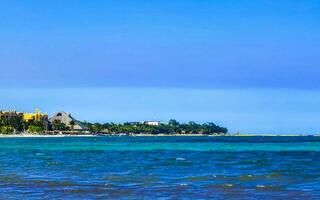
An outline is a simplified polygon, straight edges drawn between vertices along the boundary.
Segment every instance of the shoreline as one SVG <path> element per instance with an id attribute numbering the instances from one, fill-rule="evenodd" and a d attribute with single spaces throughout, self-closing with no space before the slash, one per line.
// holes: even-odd
<path id="1" fill-rule="evenodd" d="M 57 135 L 46 134 L 0 134 L 0 138 L 36 138 L 34 137 L 41 138 L 51 138 L 72 137 L 119 137 L 123 136 L 130 137 L 320 137 L 319 133 L 314 135 L 292 134 L 234 134 L 216 135 L 194 134 L 158 134 L 157 135 L 151 134 L 55 134 Z"/>
<path id="2" fill-rule="evenodd" d="M 0 137 L 1 138 L 23 138 L 40 137 L 38 138 L 45 137 L 43 138 L 48 137 L 54 137 L 52 138 L 57 137 L 57 138 L 60 137 L 94 137 L 97 135 L 87 134 L 72 135 L 62 134 L 56 135 L 42 134 L 38 135 L 40 134 L 11 134 L 5 135 L 1 134 Z"/>

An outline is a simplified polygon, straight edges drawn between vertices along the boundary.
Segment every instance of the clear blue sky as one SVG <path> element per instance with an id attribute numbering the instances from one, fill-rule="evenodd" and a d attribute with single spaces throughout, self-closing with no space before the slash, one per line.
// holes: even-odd
<path id="1" fill-rule="evenodd" d="M 231 131 L 252 132 L 295 132 L 316 133 L 320 131 L 319 109 L 316 100 L 320 99 L 319 69 L 320 63 L 320 0 L 297 1 L 287 0 L 278 1 L 266 0 L 143 0 L 100 1 L 30 0 L 0 0 L 0 87 L 1 93 L 0 104 L 2 108 L 14 108 L 31 111 L 36 105 L 51 113 L 57 110 L 64 110 L 72 112 L 80 119 L 103 121 L 120 121 L 150 119 L 166 120 L 173 118 L 184 121 L 193 120 L 201 122 L 212 121 L 228 126 Z"/>

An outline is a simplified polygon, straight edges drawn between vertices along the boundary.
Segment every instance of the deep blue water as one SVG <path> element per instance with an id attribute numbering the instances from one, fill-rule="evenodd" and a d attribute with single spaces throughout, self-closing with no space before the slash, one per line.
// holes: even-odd
<path id="1" fill-rule="evenodd" d="M 66 138 L 0 138 L 0 199 L 286 199 L 320 199 L 320 137 L 71 137 Z"/>

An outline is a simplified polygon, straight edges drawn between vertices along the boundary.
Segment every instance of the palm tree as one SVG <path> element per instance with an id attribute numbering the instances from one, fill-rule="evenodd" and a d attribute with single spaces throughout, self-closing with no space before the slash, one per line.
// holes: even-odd
<path id="1" fill-rule="evenodd" d="M 76 124 L 74 120 L 73 120 L 69 122 L 69 124 L 71 128 L 71 130 L 74 130 L 74 127 Z"/>

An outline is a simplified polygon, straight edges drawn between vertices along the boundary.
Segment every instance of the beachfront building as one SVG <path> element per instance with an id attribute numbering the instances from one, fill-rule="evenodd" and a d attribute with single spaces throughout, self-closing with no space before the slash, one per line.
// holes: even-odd
<path id="1" fill-rule="evenodd" d="M 36 108 L 35 113 L 23 113 L 23 121 L 29 122 L 32 121 L 36 121 L 47 122 L 48 120 L 48 114 L 41 113 L 39 109 L 37 109 Z"/>
<path id="2" fill-rule="evenodd" d="M 162 124 L 162 122 L 158 121 L 144 121 L 140 123 L 151 126 L 158 126 Z"/>
<path id="3" fill-rule="evenodd" d="M 87 127 L 77 120 L 72 117 L 71 114 L 62 111 L 53 115 L 49 120 L 52 125 L 56 120 L 59 121 L 67 126 L 73 130 L 80 131 L 87 131 L 88 129 Z"/>
<path id="4" fill-rule="evenodd" d="M 143 125 L 141 124 L 145 125 L 154 126 L 158 126 L 165 123 L 158 121 L 141 121 L 139 122 L 128 122 L 128 124 L 133 125 Z"/>
<path id="5" fill-rule="evenodd" d="M 1 109 L 0 114 L 0 119 L 4 120 L 17 119 L 22 121 L 23 119 L 23 113 L 12 110 L 10 111 L 2 111 Z"/>

